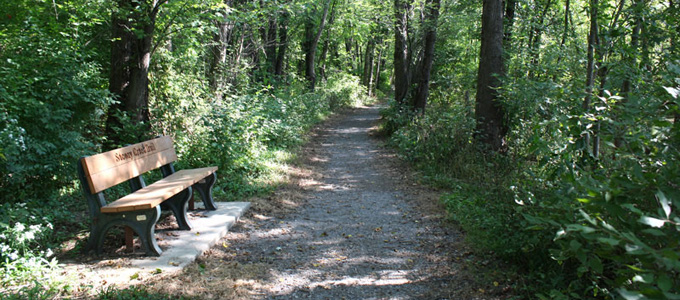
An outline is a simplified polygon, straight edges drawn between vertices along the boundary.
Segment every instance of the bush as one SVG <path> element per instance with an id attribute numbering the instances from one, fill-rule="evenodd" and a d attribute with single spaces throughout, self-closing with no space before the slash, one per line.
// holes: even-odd
<path id="1" fill-rule="evenodd" d="M 97 130 L 98 119 L 103 115 L 103 109 L 110 101 L 107 92 L 102 90 L 97 65 L 82 62 L 82 58 L 76 53 L 54 49 L 56 42 L 35 37 L 25 39 L 21 48 L 6 50 L 0 65 L 0 134 L 0 144 L 3 148 L 0 160 L 0 187 L 3 191 L 0 203 L 9 203 L 30 197 L 40 199 L 51 198 L 56 190 L 75 179 L 74 164 L 80 155 L 88 152 L 98 140 L 93 133 Z"/>
<path id="2" fill-rule="evenodd" d="M 48 278 L 51 274 L 51 269 L 56 266 L 56 259 L 47 260 L 53 256 L 52 250 L 46 246 L 52 234 L 53 226 L 49 217 L 42 215 L 38 209 L 30 208 L 24 203 L 13 204 L 5 203 L 0 205 L 2 213 L 0 217 L 0 268 L 2 275 L 0 279 L 0 287 L 8 287 L 34 281 L 40 282 Z"/>

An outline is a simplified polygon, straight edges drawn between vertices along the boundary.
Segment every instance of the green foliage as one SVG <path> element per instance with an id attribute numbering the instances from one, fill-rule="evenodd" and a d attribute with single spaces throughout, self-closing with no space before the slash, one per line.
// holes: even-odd
<path id="1" fill-rule="evenodd" d="M 553 148 L 541 143 L 535 146 L 534 154 L 538 160 L 552 162 L 535 166 L 534 170 L 545 174 L 546 181 L 539 183 L 522 182 L 525 189 L 543 191 L 556 190 L 545 198 L 526 201 L 539 210 L 524 216 L 535 226 L 557 228 L 551 252 L 554 259 L 563 264 L 574 265 L 574 278 L 566 292 L 586 297 L 585 290 L 592 294 L 617 294 L 624 297 L 675 298 L 680 292 L 677 288 L 680 271 L 678 243 L 680 239 L 679 219 L 675 210 L 679 193 L 675 182 L 679 173 L 678 128 L 666 118 L 665 112 L 655 109 L 667 96 L 660 92 L 644 97 L 632 97 L 625 102 L 615 96 L 600 99 L 601 111 L 597 115 L 554 120 L 563 124 L 562 128 L 573 136 L 581 133 L 584 124 L 576 120 L 596 119 L 602 121 L 603 158 L 599 160 L 583 159 L 583 144 L 574 138 L 568 147 Z"/>
<path id="2" fill-rule="evenodd" d="M 51 269 L 55 267 L 57 261 L 49 258 L 53 257 L 52 250 L 46 247 L 53 232 L 53 227 L 50 217 L 44 216 L 43 209 L 28 207 L 26 203 L 13 204 L 5 203 L 0 205 L 3 214 L 0 218 L 0 268 L 2 275 L 0 279 L 0 288 L 5 288 L 26 282 L 46 280 L 51 274 Z"/>
<path id="3" fill-rule="evenodd" d="M 138 286 L 135 286 L 124 289 L 117 289 L 110 287 L 107 289 L 100 292 L 97 299 L 102 300 L 134 300 L 138 299 L 157 300 L 184 299 L 192 299 L 182 296 L 177 296 L 164 294 L 160 294 L 156 292 L 150 291 L 147 288 Z"/>
<path id="4" fill-rule="evenodd" d="M 0 142 L 3 146 L 3 155 L 5 159 L 0 160 L 0 187 L 4 191 L 1 202 L 11 202 L 25 198 L 28 192 L 32 197 L 42 198 L 50 196 L 50 192 L 76 178 L 73 172 L 75 160 L 90 148 L 97 139 L 91 136 L 96 127 L 97 118 L 102 116 L 104 107 L 110 102 L 106 92 L 101 90 L 102 83 L 95 64 L 81 62 L 85 58 L 76 53 L 60 50 L 69 47 L 54 40 L 37 35 L 29 37 L 22 37 L 21 46 L 6 49 L 1 57 L 0 72 Z"/>
<path id="5" fill-rule="evenodd" d="M 156 100 L 152 112 L 158 119 L 153 122 L 160 126 L 154 130 L 161 132 L 174 132 L 179 159 L 179 168 L 213 165 L 219 166 L 220 179 L 217 184 L 222 194 L 230 199 L 239 199 L 267 188 L 254 183 L 271 171 L 267 167 L 272 152 L 293 147 L 303 142 L 303 133 L 312 125 L 323 119 L 335 109 L 361 103 L 366 100 L 364 89 L 359 83 L 358 78 L 342 73 L 332 76 L 325 85 L 313 92 L 308 92 L 303 82 L 293 80 L 286 87 L 276 88 L 267 86 L 252 90 L 242 95 L 234 94 L 219 101 L 210 97 L 206 87 L 194 75 L 169 73 L 167 80 L 160 80 L 168 85 L 161 88 L 165 93 L 155 95 L 164 97 L 164 101 Z"/>
<path id="6" fill-rule="evenodd" d="M 100 139 L 98 131 L 105 111 L 111 100 L 104 86 L 106 80 L 101 77 L 101 68 L 96 62 L 98 53 L 87 49 L 77 42 L 81 37 L 78 30 L 95 26 L 99 21 L 82 22 L 81 17 L 91 18 L 97 10 L 73 9 L 79 5 L 87 6 L 93 1 L 85 0 L 78 4 L 71 2 L 58 5 L 42 1 L 11 0 L 1 3 L 3 15 L 0 19 L 0 35 L 4 41 L 0 49 L 0 178 L 0 249 L 0 286 L 4 298 L 42 299 L 52 297 L 55 292 L 51 284 L 56 264 L 51 249 L 68 233 L 53 228 L 73 221 L 72 200 L 64 201 L 74 192 L 75 162 L 80 156 L 91 152 Z M 69 15 L 59 15 L 65 10 L 72 10 Z"/>

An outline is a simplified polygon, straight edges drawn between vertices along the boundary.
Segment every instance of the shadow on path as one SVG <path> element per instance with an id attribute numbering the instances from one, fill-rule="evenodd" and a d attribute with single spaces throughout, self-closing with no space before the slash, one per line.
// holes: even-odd
<path id="1" fill-rule="evenodd" d="M 476 299 L 458 262 L 461 236 L 458 232 L 443 224 L 444 217 L 436 193 L 413 184 L 391 152 L 381 146 L 382 142 L 371 135 L 379 119 L 379 107 L 366 107 L 357 109 L 328 126 L 317 131 L 318 135 L 305 151 L 307 162 L 317 174 L 299 182 L 303 203 L 290 213 L 281 216 L 253 213 L 251 219 L 235 226 L 221 246 L 214 247 L 194 266 L 187 269 L 185 277 L 202 276 L 202 281 L 189 284 L 205 286 L 200 295 L 205 298 L 233 297 L 238 298 L 273 299 Z M 218 292 L 219 288 L 248 290 L 244 293 Z M 217 269 L 229 269 L 221 274 Z"/>

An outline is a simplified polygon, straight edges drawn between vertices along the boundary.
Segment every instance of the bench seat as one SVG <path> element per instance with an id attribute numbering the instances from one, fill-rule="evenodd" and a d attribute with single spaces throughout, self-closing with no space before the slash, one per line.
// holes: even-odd
<path id="1" fill-rule="evenodd" d="M 169 176 L 164 178 L 133 193 L 116 200 L 101 208 L 101 213 L 111 213 L 140 210 L 150 209 L 155 207 L 171 197 L 184 190 L 217 171 L 217 167 L 207 167 L 203 168 L 182 170 L 176 172 Z"/>

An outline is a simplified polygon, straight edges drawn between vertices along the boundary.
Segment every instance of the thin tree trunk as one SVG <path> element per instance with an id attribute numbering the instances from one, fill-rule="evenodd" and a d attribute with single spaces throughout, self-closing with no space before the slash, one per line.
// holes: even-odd
<path id="1" fill-rule="evenodd" d="M 538 65 L 540 56 L 540 44 L 542 36 L 543 28 L 543 23 L 546 17 L 551 4 L 553 0 L 547 0 L 546 4 L 538 20 L 538 24 L 534 24 L 529 40 L 529 50 L 531 57 L 529 69 L 529 78 L 534 78 L 535 71 L 535 67 Z"/>
<path id="2" fill-rule="evenodd" d="M 639 51 L 639 45 L 642 22 L 641 12 L 643 4 L 643 0 L 636 0 L 634 3 L 633 13 L 634 15 L 633 19 L 634 21 L 632 32 L 631 34 L 630 51 L 626 56 L 629 64 L 633 67 L 637 67 L 637 58 Z M 622 85 L 622 94 L 625 100 L 630 97 L 631 87 L 631 74 L 626 72 Z"/>
<path id="3" fill-rule="evenodd" d="M 504 29 L 505 27 L 504 34 L 504 48 L 509 49 L 512 38 L 512 29 L 514 25 L 516 2 L 518 0 L 505 0 L 505 12 L 504 16 L 505 22 Z"/>
<path id="4" fill-rule="evenodd" d="M 363 73 L 361 79 L 362 84 L 368 88 L 370 84 L 372 79 L 370 74 L 372 70 L 374 49 L 375 41 L 371 38 L 366 44 L 366 49 L 364 53 L 363 68 Z M 371 91 L 368 91 L 369 96 Z"/>
<path id="5" fill-rule="evenodd" d="M 382 66 L 382 58 L 384 47 L 382 40 L 379 44 L 378 55 L 376 70 L 375 80 L 374 87 L 374 91 L 379 90 L 380 86 L 380 74 Z"/>
<path id="6" fill-rule="evenodd" d="M 336 2 L 334 1 L 332 6 L 330 10 L 330 14 L 328 22 L 326 26 L 326 33 L 323 45 L 322 46 L 322 51 L 319 59 L 320 63 L 320 69 L 319 67 L 320 76 L 324 82 L 327 80 L 326 68 L 327 64 L 327 59 L 330 43 L 330 30 L 335 19 L 335 11 L 336 13 L 335 6 Z"/>
<path id="7" fill-rule="evenodd" d="M 284 68 L 285 55 L 288 44 L 288 39 L 287 35 L 288 29 L 288 22 L 289 16 L 288 12 L 285 11 L 281 13 L 281 17 L 279 22 L 278 29 L 279 42 L 276 61 L 275 68 L 275 74 L 282 77 Z"/>
<path id="8" fill-rule="evenodd" d="M 403 105 L 410 84 L 409 67 L 410 63 L 409 59 L 408 42 L 408 12 L 410 8 L 409 0 L 394 0 L 395 20 L 395 29 L 394 68 L 395 101 L 398 103 Z"/>
<path id="9" fill-rule="evenodd" d="M 501 85 L 501 78 L 504 74 L 503 63 L 503 9 L 502 0 L 483 0 L 482 33 L 479 68 L 478 73 L 476 103 L 475 113 L 476 121 L 476 138 L 494 151 L 500 151 L 506 146 L 505 137 L 507 130 L 504 107 L 498 101 L 498 89 Z"/>
<path id="10" fill-rule="evenodd" d="M 435 49 L 437 22 L 439 14 L 440 0 L 430 0 L 426 2 L 425 29 L 425 35 L 423 59 L 421 64 L 420 73 L 418 79 L 414 101 L 413 109 L 419 113 L 424 114 L 429 94 L 429 86 L 431 71 L 435 53 Z"/>
<path id="11" fill-rule="evenodd" d="M 309 20 L 306 25 L 305 34 L 306 39 L 305 44 L 305 75 L 310 85 L 310 89 L 314 90 L 316 83 L 315 61 L 318 43 L 324 28 L 330 5 L 332 0 L 328 0 L 324 5 L 322 17 L 316 33 L 314 33 L 314 24 L 312 20 Z"/>
<path id="12" fill-rule="evenodd" d="M 214 22 L 217 28 L 217 32 L 213 36 L 213 44 L 211 48 L 211 57 L 209 73 L 209 80 L 212 91 L 216 93 L 216 97 L 220 100 L 222 99 L 222 95 L 221 91 L 225 84 L 224 67 L 227 61 L 228 48 L 233 30 L 233 23 L 229 22 L 225 19 Z M 231 6 L 233 2 L 232 0 L 225 0 L 224 4 Z"/>
<path id="13" fill-rule="evenodd" d="M 594 54 L 597 43 L 598 29 L 597 17 L 598 13 L 598 0 L 590 0 L 590 29 L 588 39 L 587 58 L 586 81 L 586 93 L 583 105 L 584 111 L 589 112 L 591 104 L 594 86 L 594 77 L 595 59 Z M 585 146 L 588 151 L 590 151 L 590 134 L 586 133 L 585 138 Z M 597 152 L 592 152 L 593 156 L 597 157 Z M 593 146 L 593 150 L 599 147 Z"/>
<path id="14" fill-rule="evenodd" d="M 569 31 L 570 8 L 570 0 L 566 0 L 565 3 L 565 7 L 564 22 L 563 27 L 564 29 L 560 43 L 560 49 L 564 49 L 564 47 L 566 43 L 566 39 L 568 35 Z M 560 66 L 562 61 L 563 55 L 559 55 L 557 59 L 557 63 L 556 65 Z M 554 73 L 552 78 L 555 83 L 557 80 L 557 73 Z"/>
<path id="15" fill-rule="evenodd" d="M 271 74 L 275 74 L 275 66 L 277 62 L 277 43 L 276 39 L 277 35 L 277 20 L 275 16 L 270 16 L 268 21 L 267 34 L 267 38 L 265 42 L 265 52 L 267 64 L 267 71 Z"/>

